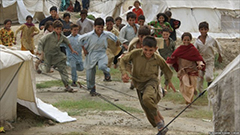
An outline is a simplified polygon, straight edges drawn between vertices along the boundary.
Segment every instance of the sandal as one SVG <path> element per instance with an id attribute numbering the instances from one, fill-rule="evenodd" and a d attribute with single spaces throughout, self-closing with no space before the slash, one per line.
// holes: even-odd
<path id="1" fill-rule="evenodd" d="M 103 81 L 107 81 L 108 82 L 112 81 L 111 78 L 111 77 L 110 73 L 104 73 L 104 77 L 105 76 Z"/>
<path id="2" fill-rule="evenodd" d="M 71 88 L 71 87 L 67 85 L 65 88 L 66 88 L 65 91 L 68 92 L 73 93 L 78 91 Z"/>
<path id="3" fill-rule="evenodd" d="M 92 96 L 100 96 L 100 94 L 96 92 L 96 87 L 95 86 L 91 89 L 90 94 Z"/>
<path id="4" fill-rule="evenodd" d="M 163 130 L 161 129 L 163 129 L 165 125 L 164 120 L 161 121 L 163 122 L 160 122 L 157 124 L 158 130 L 159 131 L 157 135 L 164 135 L 168 132 L 168 128 L 166 128 Z M 160 131 L 161 131 L 161 132 L 160 133 Z"/>

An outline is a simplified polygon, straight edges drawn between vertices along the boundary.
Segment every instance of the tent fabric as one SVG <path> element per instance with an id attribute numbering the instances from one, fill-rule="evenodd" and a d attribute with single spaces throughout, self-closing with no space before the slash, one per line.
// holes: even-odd
<path id="1" fill-rule="evenodd" d="M 238 75 L 240 74 L 240 55 L 238 55 L 223 71 L 212 83 L 208 88 L 208 98 L 212 106 L 213 110 L 213 117 L 214 131 L 217 132 L 232 132 L 239 131 L 240 123 L 240 93 L 239 86 L 240 88 L 240 80 Z"/>
<path id="2" fill-rule="evenodd" d="M 26 16 L 31 15 L 34 19 L 34 21 L 38 21 L 42 19 L 43 18 L 37 18 L 40 16 L 37 14 L 41 13 L 46 17 L 50 15 L 49 10 L 52 7 L 50 6 L 55 6 L 59 7 L 61 2 L 62 1 L 56 0 L 0 0 L 1 1 L 0 12 L 1 17 L 0 18 L 0 24 L 2 24 L 5 19 L 10 19 L 14 21 L 16 19 L 17 19 L 18 22 L 22 24 L 25 23 L 26 19 Z M 17 16 L 17 18 L 14 18 L 13 19 L 12 15 Z M 9 11 L 11 12 L 8 12 Z"/>
<path id="3" fill-rule="evenodd" d="M 42 116 L 52 119 L 61 123 L 64 122 L 74 121 L 77 119 L 71 117 L 65 112 L 60 111 L 56 108 L 49 104 L 45 103 L 36 97 L 36 84 L 34 71 L 33 64 L 33 59 L 32 54 L 28 51 L 12 50 L 8 49 L 4 46 L 0 46 L 0 75 L 1 79 L 0 84 L 1 84 L 0 91 L 0 120 L 14 120 L 16 117 L 16 108 L 17 102 L 22 105 L 26 107 L 36 114 Z"/>
<path id="4" fill-rule="evenodd" d="M 200 34 L 198 28 L 198 24 L 203 21 L 207 21 L 209 24 L 209 31 L 214 38 L 235 38 L 240 36 L 240 0 L 218 0 L 220 1 L 212 0 L 206 0 L 199 2 L 200 1 L 186 0 L 140 0 L 141 4 L 141 8 L 142 8 L 146 19 L 146 23 L 156 19 L 156 15 L 161 12 L 165 12 L 167 10 L 171 10 L 172 14 L 172 18 L 178 19 L 182 22 L 180 28 L 176 30 L 178 38 L 184 32 L 192 32 L 194 39 Z M 101 17 L 104 19 L 108 16 L 112 16 L 115 18 L 118 16 L 122 17 L 124 23 L 126 23 L 126 13 L 130 11 L 128 11 L 128 7 L 133 5 L 134 0 L 122 0 L 116 1 L 106 0 L 100 1 L 90 1 L 89 13 L 93 12 L 93 14 L 97 16 L 94 17 Z"/>

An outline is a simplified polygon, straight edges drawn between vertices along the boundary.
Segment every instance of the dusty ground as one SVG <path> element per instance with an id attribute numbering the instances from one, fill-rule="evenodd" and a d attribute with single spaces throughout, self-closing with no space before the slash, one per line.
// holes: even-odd
<path id="1" fill-rule="evenodd" d="M 20 110 L 19 112 L 24 112 L 24 114 L 18 112 L 18 117 L 17 122 L 13 123 L 14 129 L 6 133 L 10 135 L 49 135 L 70 134 L 74 134 L 115 135 L 134 135 L 138 134 L 145 135 L 152 135 L 156 134 L 156 129 L 152 128 L 143 113 L 134 113 L 132 114 L 141 119 L 141 122 L 121 111 L 109 111 L 105 112 L 99 111 L 94 111 L 82 112 L 78 115 L 73 117 L 77 118 L 77 121 L 73 122 L 66 123 L 60 124 L 58 123 L 52 126 L 47 123 L 47 119 L 38 117 L 22 107 L 24 111 Z M 181 116 L 173 122 L 169 127 L 168 135 L 192 135 L 207 134 L 213 130 L 213 126 L 212 122 L 206 121 L 202 119 L 197 119 L 182 117 Z M 90 100 L 102 100 L 97 97 L 90 97 L 89 93 L 82 89 L 78 88 L 78 92 L 74 94 L 70 93 L 58 92 L 55 91 L 63 91 L 63 88 L 53 87 L 54 88 L 40 89 L 37 90 L 37 97 L 48 103 L 52 104 L 57 102 L 63 99 L 70 99 L 77 100 L 83 98 L 87 98 Z M 113 102 L 127 106 L 139 109 L 141 110 L 141 108 L 137 98 L 130 97 L 110 90 L 99 86 L 97 86 L 97 91 L 104 95 Z M 228 64 L 231 61 L 238 55 L 240 51 L 240 47 L 239 43 L 240 39 L 218 39 L 222 46 L 223 50 L 224 65 Z M 170 102 L 164 102 L 160 101 L 159 108 L 167 123 L 173 119 L 182 109 L 186 106 L 182 104 L 174 104 Z M 107 85 L 110 87 L 128 94 L 137 97 L 136 92 L 128 89 L 129 84 L 123 84 L 122 82 L 116 81 L 111 82 L 107 83 L 102 81 L 102 77 L 97 77 L 97 82 L 100 84 Z M 38 83 L 44 81 L 52 80 L 52 78 L 37 74 L 36 79 Z M 199 110 L 208 110 L 208 106 L 197 106 L 193 105 L 193 107 L 185 111 L 189 112 L 196 109 Z M 37 44 L 38 40 L 42 35 L 42 31 L 39 35 L 35 36 L 35 44 Z M 19 25 L 11 26 L 14 32 L 19 26 Z M 18 39 L 16 48 L 20 49 L 20 42 Z M 169 107 L 173 110 L 165 110 L 162 106 Z M 59 77 L 58 73 L 53 73 L 54 76 Z M 84 73 L 80 73 L 85 79 Z M 73 22 L 77 19 L 73 17 Z M 119 101 L 114 101 L 114 99 L 119 99 Z M 45 123 L 42 125 L 38 123 L 40 123 Z"/>

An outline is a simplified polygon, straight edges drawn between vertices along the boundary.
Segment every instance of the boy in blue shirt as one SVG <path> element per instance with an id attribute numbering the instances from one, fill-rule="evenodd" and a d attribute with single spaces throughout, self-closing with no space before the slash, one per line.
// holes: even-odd
<path id="1" fill-rule="evenodd" d="M 77 71 L 83 71 L 84 69 L 82 59 L 82 49 L 83 48 L 79 47 L 79 43 L 78 40 L 80 36 L 78 33 L 79 29 L 78 25 L 74 24 L 71 24 L 71 34 L 67 37 L 74 50 L 77 51 L 78 55 L 70 52 L 72 51 L 68 48 L 66 50 L 67 56 L 67 60 L 70 65 L 71 69 L 72 82 L 71 86 L 76 87 L 77 87 L 77 84 L 76 84 L 78 76 L 77 75 Z"/>
<path id="2" fill-rule="evenodd" d="M 105 76 L 105 80 L 107 81 L 111 79 L 110 70 L 111 69 L 107 67 L 108 62 L 108 58 L 106 53 L 107 45 L 108 47 L 107 40 L 108 39 L 110 39 L 115 41 L 116 43 L 117 41 L 117 37 L 112 33 L 107 31 L 103 31 L 104 24 L 104 20 L 101 18 L 97 18 L 94 22 L 94 31 L 92 31 L 83 35 L 79 40 L 80 40 L 81 45 L 85 45 L 83 47 L 84 53 L 86 56 L 84 64 L 84 68 L 86 69 L 87 87 L 90 91 L 90 93 L 92 96 L 96 96 L 100 94 L 96 93 L 95 81 L 96 69 L 96 65 L 98 65 L 98 68 L 103 71 Z"/>

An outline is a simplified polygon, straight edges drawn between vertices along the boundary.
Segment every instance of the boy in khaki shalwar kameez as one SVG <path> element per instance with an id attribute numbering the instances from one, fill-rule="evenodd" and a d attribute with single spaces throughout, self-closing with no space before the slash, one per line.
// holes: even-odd
<path id="1" fill-rule="evenodd" d="M 41 71 L 49 73 L 52 66 L 55 66 L 59 72 L 63 83 L 66 89 L 66 91 L 71 92 L 75 92 L 68 84 L 68 74 L 66 70 L 67 65 L 66 64 L 66 55 L 62 52 L 60 50 L 60 44 L 62 43 L 66 43 L 70 49 L 72 53 L 79 54 L 74 50 L 73 50 L 70 44 L 68 39 L 64 36 L 62 32 L 63 24 L 58 20 L 57 20 L 53 22 L 54 31 L 51 33 L 47 35 L 46 35 L 39 40 L 38 49 L 39 52 L 42 52 L 40 58 L 41 59 L 36 62 L 37 67 L 39 64 L 39 68 Z M 44 63 L 40 64 L 40 66 L 39 63 L 43 60 L 43 54 L 44 56 Z"/>
<path id="2" fill-rule="evenodd" d="M 158 109 L 157 105 L 160 100 L 160 90 L 159 86 L 160 82 L 159 77 L 159 69 L 161 69 L 165 76 L 165 80 L 167 80 L 170 84 L 171 82 L 172 74 L 173 74 L 171 70 L 165 62 L 165 61 L 161 56 L 156 53 L 157 48 L 156 46 L 157 42 L 155 38 L 150 36 L 146 36 L 143 41 L 143 45 L 142 49 L 137 49 L 133 50 L 129 53 L 122 57 L 120 61 L 120 69 L 122 74 L 122 78 L 123 82 L 128 82 L 130 78 L 127 73 L 126 69 L 127 63 L 131 62 L 133 66 L 132 75 L 132 80 L 135 87 L 136 88 L 140 103 L 149 121 L 152 125 L 154 127 L 158 127 L 158 130 L 161 130 L 164 126 L 164 122 L 163 118 Z M 162 133 L 166 133 L 168 129 L 166 128 Z"/>
<path id="3" fill-rule="evenodd" d="M 121 45 L 120 41 L 118 42 L 114 42 L 113 40 L 109 39 L 107 40 L 108 44 L 108 47 L 106 52 L 108 57 L 108 65 L 106 65 L 110 68 L 115 58 L 120 52 L 122 48 L 119 46 Z M 114 23 L 114 19 L 110 16 L 108 16 L 105 21 L 106 21 L 106 27 L 104 27 L 104 30 L 107 31 L 111 32 L 116 36 L 118 37 L 119 35 L 119 31 L 115 28 L 113 27 Z M 117 63 L 113 63 L 116 65 L 114 66 L 115 68 Z"/>

